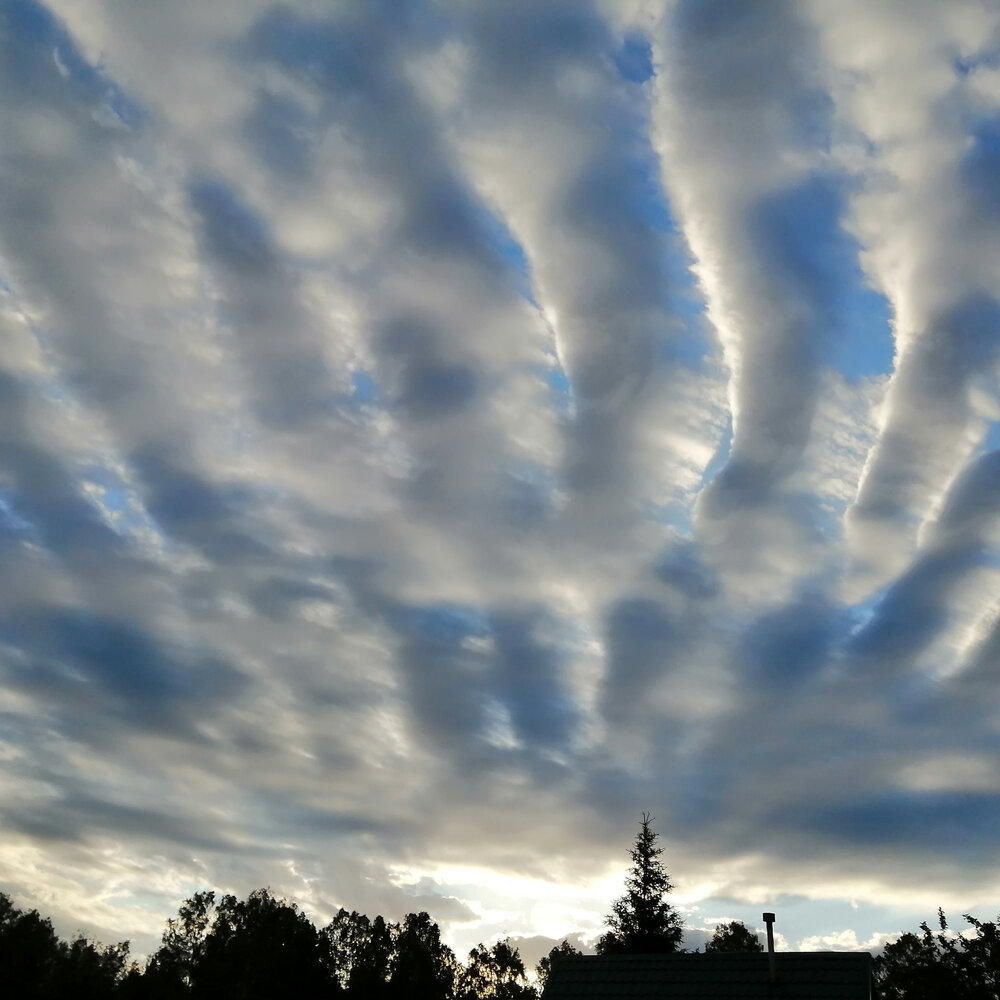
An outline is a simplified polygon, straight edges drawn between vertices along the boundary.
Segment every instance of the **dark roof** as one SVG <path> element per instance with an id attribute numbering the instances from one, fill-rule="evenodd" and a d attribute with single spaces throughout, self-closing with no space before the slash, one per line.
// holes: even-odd
<path id="1" fill-rule="evenodd" d="M 555 961 L 543 994 L 544 1000 L 724 1000 L 870 1000 L 872 959 L 868 953 L 802 952 L 779 952 L 775 956 L 777 982 L 773 987 L 768 984 L 768 955 L 760 953 L 727 953 L 564 957 Z"/>

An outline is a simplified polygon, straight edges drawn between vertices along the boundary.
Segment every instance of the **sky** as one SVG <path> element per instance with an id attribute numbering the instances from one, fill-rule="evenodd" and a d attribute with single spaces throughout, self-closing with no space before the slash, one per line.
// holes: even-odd
<path id="1" fill-rule="evenodd" d="M 870 948 L 944 909 L 992 917 L 1000 907 L 1000 9 L 997 0 L 302 0 L 0 0 L 0 888 L 57 923 L 149 952 L 180 901 L 202 887 L 242 893 L 266 884 L 323 923 L 341 906 L 389 918 L 427 909 L 459 952 L 509 934 L 531 961 L 565 935 L 585 945 L 601 932 L 643 810 L 652 813 L 692 948 L 719 922 L 774 911 L 783 948 Z"/>

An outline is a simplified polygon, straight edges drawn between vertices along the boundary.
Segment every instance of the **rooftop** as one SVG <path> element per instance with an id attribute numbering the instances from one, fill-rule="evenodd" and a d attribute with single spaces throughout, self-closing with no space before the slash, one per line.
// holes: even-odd
<path id="1" fill-rule="evenodd" d="M 872 960 L 869 953 L 811 952 L 780 952 L 775 955 L 777 983 L 769 984 L 767 953 L 684 954 L 568 957 L 556 961 L 543 994 L 544 1000 L 717 1000 L 870 1000 Z"/>

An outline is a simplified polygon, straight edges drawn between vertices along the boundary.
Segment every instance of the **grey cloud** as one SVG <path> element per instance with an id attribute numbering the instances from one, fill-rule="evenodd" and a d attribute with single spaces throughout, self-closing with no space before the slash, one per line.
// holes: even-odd
<path id="1" fill-rule="evenodd" d="M 718 583 L 710 568 L 704 564 L 695 545 L 689 542 L 674 545 L 661 557 L 655 568 L 655 574 L 662 582 L 677 589 L 692 599 L 703 600 L 716 595 Z"/>
<path id="2" fill-rule="evenodd" d="M 541 614 L 509 613 L 494 614 L 491 620 L 491 629 L 496 647 L 495 674 L 496 689 L 510 712 L 513 725 L 518 736 L 532 748 L 565 747 L 573 734 L 576 712 L 565 678 L 565 665 L 557 645 L 539 638 L 538 632 L 545 622 Z"/>
<path id="3" fill-rule="evenodd" d="M 981 535 L 987 531 L 1000 513 L 1000 502 L 997 497 L 1000 492 L 1000 451 L 991 451 L 982 455 L 965 469 L 950 491 L 934 529 L 935 536 L 943 540 L 950 540 L 956 536 Z"/>
<path id="4" fill-rule="evenodd" d="M 405 197 L 403 217 L 393 237 L 407 246 L 429 252 L 459 253 L 486 264 L 491 256 L 476 225 L 476 208 L 451 166 L 441 156 L 435 126 L 418 105 L 392 57 L 404 40 L 407 21 L 398 12 L 377 3 L 361 8 L 331 12 L 327 19 L 305 18 L 289 7 L 279 7 L 259 21 L 247 42 L 252 59 L 281 66 L 289 74 L 318 89 L 325 99 L 318 126 L 338 124 L 349 129 L 368 170 L 392 184 Z"/>
<path id="5" fill-rule="evenodd" d="M 177 464 L 174 457 L 175 449 L 151 447 L 136 451 L 131 457 L 134 468 L 144 488 L 148 510 L 170 537 L 195 546 L 220 563 L 250 561 L 263 556 L 268 549 L 260 536 L 248 525 L 247 508 L 252 506 L 252 500 L 238 487 L 226 489 Z"/>
<path id="6" fill-rule="evenodd" d="M 6 571 L 1 589 L 4 769 L 20 795 L 5 818 L 27 853 L 4 854 L 13 881 L 52 895 L 51 870 L 135 887 L 141 878 L 121 867 L 157 853 L 163 866 L 140 877 L 180 893 L 194 881 L 247 889 L 266 880 L 327 909 L 341 904 L 395 917 L 419 908 L 476 936 L 506 929 L 477 917 L 477 904 L 504 909 L 490 872 L 581 885 L 620 864 L 642 808 L 659 817 L 675 877 L 758 893 L 790 876 L 818 894 L 841 891 L 847 861 L 856 879 L 908 890 L 917 851 L 936 888 L 948 874 L 971 886 L 988 845 L 994 802 L 985 791 L 914 792 L 902 771 L 923 752 L 990 760 L 999 629 L 985 610 L 955 649 L 960 589 L 995 560 L 997 455 L 978 456 L 953 484 L 909 565 L 896 569 L 874 607 L 838 604 L 845 552 L 829 499 L 853 496 L 858 460 L 823 467 L 833 484 L 800 475 L 810 445 L 860 455 L 865 439 L 847 402 L 843 421 L 812 419 L 857 280 L 854 243 L 840 230 L 854 195 L 831 166 L 830 121 L 844 97 L 817 89 L 809 6 L 691 3 L 627 36 L 594 5 L 577 3 L 365 4 L 303 9 L 226 3 L 163 7 L 163 60 L 148 43 L 152 12 L 95 2 L 85 23 L 75 6 L 52 0 L 66 27 L 29 2 L 5 12 L 2 124 L 17 140 L 0 164 L 4 370 L 0 377 L 0 497 Z M 995 302 L 982 288 L 952 297 L 899 368 L 889 420 L 856 512 L 890 528 L 918 510 L 920 463 L 951 448 L 936 425 L 963 426 L 994 357 Z M 966 152 L 955 183 L 989 230 L 991 139 L 986 125 Z M 724 371 L 713 345 L 701 342 L 703 290 L 725 335 L 736 436 L 715 458 Z M 513 901 L 507 929 L 543 947 L 531 902 Z M 484 868 L 482 887 L 406 872 Z M 717 280 L 688 288 L 685 239 Z M 932 681 L 927 651 L 966 660 Z M 131 111 L 117 74 L 149 104 L 147 116 Z M 114 843 L 125 861 L 86 852 L 96 840 Z M 588 933 L 607 908 L 587 897 Z M 172 62 L 202 88 L 193 103 Z M 105 52 L 101 70 L 88 70 L 82 52 Z M 945 842 L 967 823 L 969 850 Z"/>
<path id="7" fill-rule="evenodd" d="M 533 971 L 540 959 L 547 956 L 552 949 L 566 940 L 584 954 L 592 953 L 591 943 L 586 940 L 582 932 L 569 932 L 564 937 L 554 938 L 542 935 L 523 936 L 513 935 L 507 938 L 511 946 L 517 948 L 527 970 Z M 685 946 L 687 947 L 687 935 L 685 935 Z"/>
<path id="8" fill-rule="evenodd" d="M 982 122 L 974 129 L 972 146 L 964 156 L 959 168 L 961 177 L 967 190 L 970 204 L 969 225 L 976 226 L 995 224 L 1000 212 L 1000 188 L 997 181 L 997 175 L 1000 170 L 1000 121 L 995 117 Z"/>
<path id="9" fill-rule="evenodd" d="M 293 576 L 282 576 L 274 573 L 252 587 L 251 596 L 254 606 L 259 613 L 276 620 L 287 620 L 294 617 L 299 607 L 304 603 L 312 602 L 331 603 L 335 600 L 335 592 L 329 583 L 319 583 Z"/>
<path id="10" fill-rule="evenodd" d="M 940 694 L 938 703 L 945 718 L 955 726 L 969 726 L 975 723 L 988 725 L 996 710 L 998 699 L 998 681 L 1000 677 L 1000 620 L 995 619 L 973 651 L 964 668 Z"/>
<path id="11" fill-rule="evenodd" d="M 50 803 L 4 809 L 4 824 L 10 829 L 36 837 L 58 841 L 80 841 L 95 832 L 120 836 L 124 834 L 154 843 L 159 841 L 183 845 L 185 849 L 222 851 L 233 846 L 227 840 L 209 832 L 198 822 L 154 809 L 107 801 L 82 793 L 70 792 Z"/>
<path id="12" fill-rule="evenodd" d="M 28 385 L 5 372 L 0 372 L 0 418 L 3 428 L 0 444 L 0 466 L 13 483 L 15 507 L 19 507 L 31 518 L 47 546 L 62 557 L 71 560 L 83 550 L 94 550 L 104 547 L 114 550 L 121 549 L 117 537 L 100 516 L 92 503 L 80 495 L 79 486 L 72 472 L 60 458 L 35 441 L 34 418 L 40 416 L 36 387 Z"/>
<path id="13" fill-rule="evenodd" d="M 377 5 L 336 11 L 321 19 L 307 19 L 288 8 L 265 17 L 248 41 L 249 59 L 277 67 L 315 94 L 320 104 L 317 129 L 348 134 L 360 167 L 393 207 L 388 228 L 373 234 L 357 288 L 365 302 L 363 359 L 396 419 L 398 438 L 410 461 L 411 473 L 398 489 L 419 506 L 420 516 L 450 532 L 460 526 L 485 538 L 496 502 L 496 486 L 505 482 L 511 449 L 498 415 L 515 380 L 523 379 L 530 338 L 517 324 L 521 303 L 511 289 L 510 264 L 497 252 L 492 212 L 472 194 L 444 148 L 439 125 L 416 98 L 397 52 L 406 50 L 407 21 Z M 479 298 L 482 310 L 465 305 L 470 294 Z M 501 340 L 491 333 L 499 328 L 505 331 Z"/>
<path id="14" fill-rule="evenodd" d="M 881 663 L 906 662 L 927 645 L 947 622 L 950 610 L 949 591 L 966 575 L 987 563 L 989 551 L 988 533 L 1000 513 L 997 501 L 1000 465 L 997 452 L 988 452 L 972 464 L 952 487 L 936 524 L 931 543 L 918 557 L 910 569 L 895 580 L 879 603 L 870 621 L 856 634 L 851 643 L 851 651 Z"/>
<path id="15" fill-rule="evenodd" d="M 962 841 L 967 855 L 985 861 L 992 853 L 992 833 L 1000 811 L 1000 797 L 993 795 L 946 793 L 932 794 L 895 794 L 842 805 L 824 807 L 809 818 L 814 825 L 833 836 L 856 842 L 905 845 L 915 847 L 922 845 L 946 851 L 958 840 Z"/>
<path id="16" fill-rule="evenodd" d="M 479 121 L 462 121 L 454 129 L 459 150 L 467 149 L 471 182 L 495 200 L 530 261 L 534 295 L 555 320 L 555 345 L 572 393 L 573 414 L 565 426 L 561 479 L 581 505 L 569 512 L 594 531 L 621 525 L 629 516 L 623 497 L 644 479 L 642 443 L 637 434 L 648 400 L 670 395 L 668 303 L 673 290 L 667 265 L 669 242 L 650 222 L 666 212 L 646 131 L 645 108 L 635 102 L 613 66 L 618 41 L 590 4 L 551 5 L 542 13 L 533 4 L 481 4 L 462 24 L 474 40 L 476 54 L 468 75 L 469 101 Z M 550 200 L 526 199 L 516 176 L 537 171 Z M 561 82 L 575 74 L 585 83 L 578 94 Z M 531 108 L 520 125 L 521 108 Z M 586 95 L 601 92 L 600 101 Z"/>
<path id="17" fill-rule="evenodd" d="M 253 148 L 258 149 L 264 162 L 281 179 L 290 183 L 305 181 L 312 170 L 310 132 L 314 125 L 312 117 L 306 109 L 292 98 L 262 90 L 257 95 L 254 108 L 245 125 L 247 142 Z"/>
<path id="18" fill-rule="evenodd" d="M 743 631 L 738 653 L 740 676 L 768 688 L 795 687 L 806 684 L 828 664 L 836 640 L 844 634 L 844 625 L 838 621 L 837 609 L 821 598 L 807 597 L 758 618 Z"/>
<path id="19" fill-rule="evenodd" d="M 992 292 L 996 279 L 997 230 L 983 170 L 990 159 L 993 107 L 967 84 L 967 68 L 992 51 L 996 30 L 995 12 L 985 16 L 974 36 L 961 42 L 961 24 L 952 8 L 928 8 L 901 40 L 900 59 L 885 61 L 881 44 L 866 55 L 845 44 L 838 32 L 882 32 L 895 12 L 860 7 L 823 10 L 818 4 L 814 11 L 830 57 L 831 79 L 840 96 L 849 78 L 855 96 L 838 109 L 839 118 L 868 148 L 852 168 L 857 182 L 850 222 L 865 248 L 864 263 L 872 283 L 886 290 L 896 315 L 897 359 L 888 388 L 881 436 L 874 446 L 846 527 L 858 562 L 858 584 L 869 589 L 883 585 L 911 559 L 918 534 L 932 517 L 945 490 L 982 441 L 997 392 L 980 365 L 992 365 L 989 330 L 997 324 Z M 896 95 L 897 115 L 868 117 L 868 112 L 890 93 Z M 910 86 L 917 65 L 926 80 L 935 65 L 933 90 L 917 94 Z M 919 122 L 909 114 L 919 106 Z"/>
<path id="20" fill-rule="evenodd" d="M 293 276 L 280 263 L 263 224 L 224 182 L 200 179 L 191 185 L 191 201 L 202 225 L 207 250 L 218 266 L 227 294 L 228 315 L 247 365 L 257 383 L 256 408 L 263 423 L 285 430 L 326 413 L 334 400 L 331 381 L 318 341 L 299 305 Z"/>
<path id="21" fill-rule="evenodd" d="M 746 506 L 768 502 L 771 493 L 794 468 L 808 440 L 818 386 L 817 376 L 836 286 L 845 278 L 838 252 L 830 252 L 840 241 L 837 196 L 830 180 L 815 172 L 801 174 L 790 187 L 777 166 L 777 149 L 792 157 L 822 130 L 824 103 L 803 99 L 818 88 L 814 72 L 803 54 L 814 46 L 808 30 L 788 4 L 749 9 L 734 3 L 681 4 L 672 16 L 669 48 L 663 56 L 670 86 L 664 83 L 662 116 L 668 142 L 663 167 L 668 183 L 695 214 L 710 219 L 711 244 L 703 248 L 715 267 L 725 268 L 716 308 L 730 317 L 723 335 L 734 371 L 735 431 L 729 461 L 707 490 L 701 510 L 719 517 Z M 701 178 L 696 154 L 684 151 L 686 132 L 701 155 L 748 162 L 746 184 L 714 167 Z"/>
<path id="22" fill-rule="evenodd" d="M 872 620 L 855 638 L 851 645 L 854 652 L 875 658 L 895 660 L 913 654 L 923 648 L 943 626 L 946 615 L 941 599 L 941 579 L 970 567 L 967 555 L 947 554 L 921 560 L 918 568 L 893 585 L 888 594 L 882 599 Z"/>
<path id="23" fill-rule="evenodd" d="M 350 905 L 370 914 L 381 913 L 389 920 L 400 920 L 408 913 L 426 911 L 436 921 L 447 923 L 460 923 L 473 919 L 475 915 L 463 901 L 450 893 L 451 886 L 445 886 L 433 879 L 425 877 L 414 882 L 394 884 L 387 879 L 383 870 L 369 862 L 358 865 L 355 870 L 343 872 L 339 880 L 337 905 Z"/>
<path id="24" fill-rule="evenodd" d="M 607 624 L 608 668 L 602 695 L 603 712 L 609 723 L 616 726 L 627 725 L 634 716 L 642 714 L 645 696 L 652 684 L 667 672 L 680 651 L 678 647 L 682 642 L 678 627 L 664 607 L 655 601 L 641 598 L 623 598 L 610 611 Z"/>
<path id="25" fill-rule="evenodd" d="M 366 597 L 371 609 L 392 622 L 399 636 L 398 679 L 405 689 L 408 713 L 421 739 L 447 754 L 461 747 L 467 752 L 476 746 L 485 726 L 485 694 L 476 678 L 479 655 L 462 649 L 462 641 L 468 634 L 462 617 L 455 618 L 445 609 L 439 617 L 433 609 L 425 614 L 421 609 L 396 608 L 379 593 Z"/>
<path id="26" fill-rule="evenodd" d="M 390 825 L 374 816 L 323 808 L 298 802 L 286 792 L 270 791 L 257 792 L 255 797 L 258 806 L 265 812 L 267 822 L 264 833 L 268 835 L 273 827 L 294 831 L 303 830 L 312 835 L 321 834 L 351 837 L 380 835 L 386 837 L 391 834 L 398 837 L 402 831 L 390 829 Z"/>
<path id="27" fill-rule="evenodd" d="M 957 436 L 967 434 L 976 418 L 970 394 L 974 377 L 995 361 L 999 310 L 994 299 L 977 293 L 947 310 L 931 324 L 901 361 L 888 396 L 890 413 L 850 516 L 868 529 L 880 524 L 891 530 L 894 522 L 910 526 L 927 514 L 925 499 L 954 461 L 953 442 Z"/>
<path id="28" fill-rule="evenodd" d="M 7 670 L 8 682 L 25 689 L 58 694 L 65 714 L 69 714 L 75 698 L 85 705 L 90 697 L 89 684 L 94 684 L 108 699 L 111 711 L 125 724 L 140 729 L 148 728 L 191 737 L 190 722 L 211 711 L 213 705 L 236 697 L 245 686 L 245 679 L 237 669 L 211 655 L 183 656 L 128 622 L 118 622 L 71 609 L 49 608 L 22 613 L 18 621 L 6 623 L 4 630 L 7 640 L 29 657 L 24 669 Z"/>
<path id="29" fill-rule="evenodd" d="M 381 344 L 388 384 L 396 389 L 394 398 L 410 419 L 421 419 L 457 415 L 471 406 L 477 394 L 477 374 L 470 366 L 444 360 L 435 332 L 426 325 L 414 322 L 398 321 L 389 324 L 379 339 Z"/>

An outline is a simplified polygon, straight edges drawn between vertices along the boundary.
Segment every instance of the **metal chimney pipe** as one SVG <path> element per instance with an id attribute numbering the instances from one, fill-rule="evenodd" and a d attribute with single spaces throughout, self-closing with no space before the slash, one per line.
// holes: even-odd
<path id="1" fill-rule="evenodd" d="M 766 926 L 769 975 L 768 980 L 770 985 L 775 985 L 777 980 L 776 974 L 773 929 L 773 924 L 775 920 L 775 914 L 771 912 L 764 912 L 762 916 Z"/>

